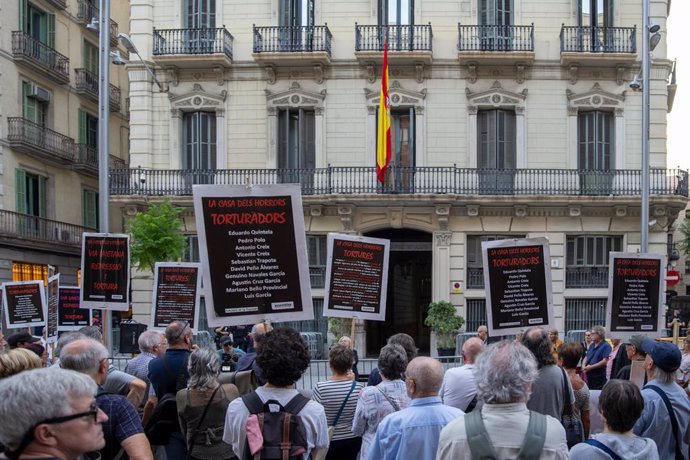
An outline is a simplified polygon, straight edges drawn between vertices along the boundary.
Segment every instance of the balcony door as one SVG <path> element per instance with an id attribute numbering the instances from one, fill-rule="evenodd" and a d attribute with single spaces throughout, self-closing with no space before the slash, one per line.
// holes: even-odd
<path id="1" fill-rule="evenodd" d="M 386 26 L 380 28 L 381 31 L 379 39 L 382 44 L 387 36 L 389 49 L 394 50 L 402 50 L 413 49 L 414 39 L 414 0 L 378 0 L 378 22 L 379 26 Z"/>
<path id="2" fill-rule="evenodd" d="M 477 119 L 478 158 L 477 159 L 479 187 L 479 193 L 486 194 L 512 194 L 514 189 L 514 183 L 516 164 L 516 140 L 515 113 L 512 111 L 500 110 L 483 110 L 478 112 Z"/>
<path id="3" fill-rule="evenodd" d="M 279 39 L 279 50 L 285 52 L 291 52 L 310 51 L 313 47 L 314 5 L 314 0 L 280 0 L 279 7 L 279 24 L 280 28 Z"/>
<path id="4" fill-rule="evenodd" d="M 614 160 L 614 120 L 613 113 L 600 111 L 591 111 L 578 113 L 578 167 L 580 171 L 580 190 L 583 195 L 610 195 L 613 184 L 614 173 L 610 170 Z"/>
<path id="5" fill-rule="evenodd" d="M 46 177 L 30 173 L 24 170 L 18 169 L 15 172 L 16 194 L 16 212 L 24 216 L 17 216 L 17 230 L 23 235 L 29 235 L 35 238 L 45 239 L 46 234 L 45 221 L 40 219 L 46 217 Z"/>
<path id="6" fill-rule="evenodd" d="M 187 181 L 189 185 L 194 184 L 208 184 L 213 183 L 214 171 L 217 167 L 216 162 L 217 155 L 216 148 L 216 118 L 214 113 L 200 111 L 196 112 L 185 113 L 183 117 L 183 157 L 182 161 L 183 167 L 189 174 Z"/>
<path id="7" fill-rule="evenodd" d="M 513 14 L 512 0 L 480 0 L 479 22 L 480 48 L 486 51 L 510 51 L 512 48 L 512 36 Z"/>
<path id="8" fill-rule="evenodd" d="M 582 29 L 582 39 L 583 43 L 590 42 L 591 46 L 589 49 L 594 52 L 604 52 L 612 49 L 614 45 L 614 35 L 610 29 L 614 24 L 613 0 L 579 0 L 578 11 L 578 24 Z"/>
<path id="9" fill-rule="evenodd" d="M 278 178 L 280 183 L 300 183 L 304 193 L 309 193 L 313 188 L 313 175 L 316 162 L 315 145 L 315 115 L 314 110 L 301 108 L 286 108 L 280 110 L 278 114 Z"/>
<path id="10" fill-rule="evenodd" d="M 216 0 L 185 0 L 185 41 L 182 48 L 186 50 L 187 54 L 211 54 L 214 50 L 215 35 L 216 19 Z"/>
<path id="11" fill-rule="evenodd" d="M 391 159 L 387 170 L 384 184 L 384 188 L 387 192 L 400 193 L 414 193 L 415 142 L 415 112 L 414 108 L 401 108 L 391 110 L 391 123 L 390 127 L 391 137 Z"/>

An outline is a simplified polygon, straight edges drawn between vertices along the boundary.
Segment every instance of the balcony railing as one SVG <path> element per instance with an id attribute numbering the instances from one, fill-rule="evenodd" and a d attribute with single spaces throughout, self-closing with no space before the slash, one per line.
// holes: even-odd
<path id="1" fill-rule="evenodd" d="M 36 242 L 42 242 L 52 244 L 62 244 L 72 246 L 77 248 L 81 247 L 82 232 L 94 232 L 94 229 L 58 221 L 51 220 L 35 216 L 4 210 L 0 210 L 0 236 L 5 238 L 9 237 Z"/>
<path id="2" fill-rule="evenodd" d="M 506 195 L 545 195 L 578 196 L 586 195 L 639 196 L 641 189 L 640 170 L 619 170 L 606 172 L 607 180 L 593 181 L 603 172 L 555 169 L 484 170 L 451 166 L 431 167 L 389 167 L 385 184 L 378 183 L 375 167 L 344 166 L 338 167 L 330 166 L 326 168 L 304 169 L 243 169 L 221 170 L 165 170 L 123 169 L 111 170 L 111 194 L 116 195 L 191 195 L 192 184 L 246 184 L 248 179 L 255 185 L 290 183 L 300 183 L 303 195 L 358 194 L 413 194 Z M 688 196 L 688 172 L 683 170 L 652 169 L 650 175 L 650 194 Z"/>
<path id="3" fill-rule="evenodd" d="M 78 0 L 78 8 L 77 17 L 85 26 L 91 23 L 93 19 L 99 20 L 99 8 L 88 0 Z M 117 46 L 118 42 L 118 24 L 114 20 L 110 19 L 109 25 L 110 33 L 110 42 L 111 46 Z"/>
<path id="4" fill-rule="evenodd" d="M 153 54 L 161 56 L 164 55 L 197 55 L 224 54 L 231 60 L 233 56 L 233 36 L 224 28 L 190 28 L 186 29 L 154 29 L 154 43 Z"/>
<path id="5" fill-rule="evenodd" d="M 98 100 L 99 86 L 98 76 L 84 68 L 75 69 L 75 86 L 78 93 L 86 94 L 96 101 Z M 120 88 L 110 83 L 109 88 L 110 111 L 115 112 L 119 112 L 121 105 L 120 106 L 121 93 Z"/>
<path id="6" fill-rule="evenodd" d="M 43 159 L 47 159 L 59 163 L 70 163 L 74 161 L 75 149 L 73 139 L 23 118 L 15 117 L 8 118 L 9 130 L 8 137 L 11 147 L 25 152 L 31 155 L 39 156 Z"/>
<path id="7" fill-rule="evenodd" d="M 566 288 L 606 288 L 608 285 L 608 278 L 609 270 L 608 266 L 566 266 Z"/>
<path id="8" fill-rule="evenodd" d="M 74 162 L 73 169 L 80 171 L 80 172 L 94 176 L 98 175 L 99 156 L 97 147 L 85 144 L 76 144 L 75 147 L 76 153 L 76 157 Z M 123 160 L 113 155 L 109 155 L 109 168 L 125 168 L 127 163 Z"/>
<path id="9" fill-rule="evenodd" d="M 636 27 L 599 27 L 567 26 L 563 25 L 560 34 L 561 52 L 590 53 L 625 53 L 636 54 Z"/>
<path id="10" fill-rule="evenodd" d="M 513 52 L 534 52 L 534 25 L 524 26 L 500 25 L 458 25 L 459 38 L 458 45 L 458 51 Z"/>
<path id="11" fill-rule="evenodd" d="M 330 57 L 331 53 L 331 47 L 332 35 L 326 24 L 323 26 L 285 26 L 261 27 L 253 26 L 253 34 L 254 38 L 253 49 L 253 53 L 292 53 L 299 52 L 303 53 L 326 52 Z"/>
<path id="12" fill-rule="evenodd" d="M 320 288 L 325 288 L 325 282 L 326 266 L 310 266 L 309 268 L 311 289 Z"/>
<path id="13" fill-rule="evenodd" d="M 48 2 L 57 8 L 61 9 L 65 9 L 66 7 L 66 1 L 64 0 L 47 0 Z"/>
<path id="14" fill-rule="evenodd" d="M 69 82 L 69 58 L 31 36 L 26 34 L 22 31 L 12 31 L 12 52 L 14 58 L 28 63 L 45 72 L 47 76 L 61 83 L 65 83 Z"/>
<path id="15" fill-rule="evenodd" d="M 483 267 L 471 267 L 467 266 L 467 289 L 484 289 L 484 276 Z"/>
<path id="16" fill-rule="evenodd" d="M 387 38 L 389 51 L 432 51 L 432 41 L 433 37 L 431 24 L 423 25 L 391 25 L 387 26 L 379 25 L 356 25 L 355 30 L 356 36 L 355 51 L 383 51 L 384 46 L 384 42 Z"/>

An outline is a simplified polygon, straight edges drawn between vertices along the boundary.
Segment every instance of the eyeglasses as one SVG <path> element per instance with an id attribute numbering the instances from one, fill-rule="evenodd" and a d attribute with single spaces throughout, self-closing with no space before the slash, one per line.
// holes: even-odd
<path id="1" fill-rule="evenodd" d="M 189 326 L 189 324 L 187 321 L 183 321 L 184 324 L 182 328 L 178 334 L 173 338 L 172 342 L 175 342 L 182 337 L 185 331 Z"/>
<path id="2" fill-rule="evenodd" d="M 90 405 L 90 407 L 88 411 L 70 415 L 48 419 L 43 421 L 36 424 L 36 426 L 42 424 L 55 424 L 64 423 L 73 420 L 85 417 L 93 417 L 94 423 L 97 423 L 99 408 L 95 402 Z"/>

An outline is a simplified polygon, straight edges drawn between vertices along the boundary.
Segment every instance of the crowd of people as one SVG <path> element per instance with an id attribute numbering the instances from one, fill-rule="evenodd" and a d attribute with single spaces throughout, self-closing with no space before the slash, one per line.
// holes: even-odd
<path id="1" fill-rule="evenodd" d="M 163 332 L 146 330 L 138 339 L 140 354 L 127 362 L 124 372 L 112 367 L 98 326 L 60 335 L 52 357 L 44 358 L 47 347 L 25 330 L 0 339 L 0 440 L 4 458 L 13 459 L 216 460 L 276 458 L 329 460 L 458 459 L 690 459 L 690 336 L 684 340 L 682 352 L 676 345 L 636 334 L 625 341 L 607 338 L 603 326 L 595 326 L 585 333 L 583 343 L 563 342 L 556 331 L 533 326 L 509 341 L 489 336 L 485 325 L 461 345 L 462 365 L 447 369 L 435 358 L 420 356 L 411 336 L 400 333 L 392 335 L 380 351 L 376 369 L 359 376 L 356 352 L 349 337 L 340 338 L 329 350 L 330 376 L 309 390 L 297 390 L 295 384 L 311 365 L 310 349 L 296 330 L 260 323 L 245 329 L 246 339 L 236 343 L 230 328 L 218 328 L 218 350 L 194 346 L 192 329 L 185 321 L 172 321 Z M 239 383 L 240 375 L 251 376 L 254 386 Z"/>

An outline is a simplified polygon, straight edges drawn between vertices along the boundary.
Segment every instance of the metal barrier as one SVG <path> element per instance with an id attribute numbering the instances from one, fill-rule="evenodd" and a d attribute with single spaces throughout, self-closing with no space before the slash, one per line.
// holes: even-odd
<path id="1" fill-rule="evenodd" d="M 564 337 L 564 343 L 568 343 L 573 342 L 580 343 L 584 342 L 584 338 L 586 330 L 571 330 L 567 331 Z"/>
<path id="2" fill-rule="evenodd" d="M 319 359 L 323 358 L 322 348 L 323 340 L 323 334 L 316 332 L 301 332 L 300 334 L 308 346 L 312 359 Z"/>

